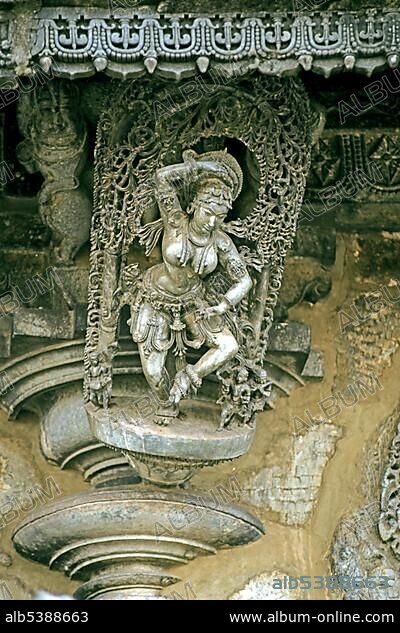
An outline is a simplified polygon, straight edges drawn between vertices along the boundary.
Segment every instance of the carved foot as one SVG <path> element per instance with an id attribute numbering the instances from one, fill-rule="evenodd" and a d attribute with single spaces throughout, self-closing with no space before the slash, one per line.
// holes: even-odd
<path id="1" fill-rule="evenodd" d="M 159 405 L 157 409 L 155 422 L 161 426 L 168 426 L 172 418 L 176 418 L 179 414 L 179 410 L 177 406 L 169 401 L 159 401 Z M 159 420 L 164 420 L 165 418 L 165 422 Z"/>
<path id="2" fill-rule="evenodd" d="M 175 404 L 178 404 L 183 397 L 188 393 L 191 386 L 191 382 L 185 370 L 181 370 L 176 374 L 174 382 L 170 392 L 170 401 Z"/>
<path id="3" fill-rule="evenodd" d="M 191 365 L 187 365 L 185 368 L 177 372 L 173 385 L 170 392 L 170 402 L 177 404 L 192 390 L 196 392 L 201 385 L 203 383 Z"/>
<path id="4" fill-rule="evenodd" d="M 217 428 L 217 432 L 225 431 L 229 431 L 232 429 L 232 425 L 229 424 L 231 423 L 220 423 L 219 427 Z"/>

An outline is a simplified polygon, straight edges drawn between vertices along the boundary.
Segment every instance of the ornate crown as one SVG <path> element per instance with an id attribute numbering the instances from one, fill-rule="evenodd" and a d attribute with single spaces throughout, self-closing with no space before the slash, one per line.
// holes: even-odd
<path id="1" fill-rule="evenodd" d="M 221 181 L 230 189 L 232 196 L 232 200 L 235 200 L 240 194 L 243 184 L 243 172 L 237 160 L 225 150 L 217 150 L 204 153 L 199 155 L 190 150 L 186 154 L 198 162 L 213 164 L 217 169 L 210 168 L 209 172 L 205 171 L 200 177 L 201 184 L 206 180 L 217 180 Z"/>

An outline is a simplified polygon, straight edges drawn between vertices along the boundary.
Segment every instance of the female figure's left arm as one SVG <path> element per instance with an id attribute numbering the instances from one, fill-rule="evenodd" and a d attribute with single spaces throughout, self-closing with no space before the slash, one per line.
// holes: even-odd
<path id="1" fill-rule="evenodd" d="M 224 314 L 230 309 L 238 305 L 243 298 L 247 295 L 252 287 L 252 280 L 248 272 L 245 264 L 236 247 L 230 237 L 221 231 L 217 238 L 217 243 L 219 262 L 227 274 L 228 278 L 232 281 L 232 285 L 223 297 L 221 302 L 217 305 L 205 309 L 204 314 L 205 317 L 210 317 L 217 314 Z"/>

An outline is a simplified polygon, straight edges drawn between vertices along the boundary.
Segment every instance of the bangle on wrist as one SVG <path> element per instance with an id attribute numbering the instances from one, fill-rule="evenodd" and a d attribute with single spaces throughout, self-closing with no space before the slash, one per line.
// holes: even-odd
<path id="1" fill-rule="evenodd" d="M 183 153 L 184 162 L 194 171 L 197 171 L 197 166 L 196 155 L 192 150 L 188 150 Z"/>
<path id="2" fill-rule="evenodd" d="M 226 311 L 233 309 L 234 307 L 232 303 L 230 301 L 226 296 L 223 296 L 221 302 L 225 307 L 226 309 Z"/>

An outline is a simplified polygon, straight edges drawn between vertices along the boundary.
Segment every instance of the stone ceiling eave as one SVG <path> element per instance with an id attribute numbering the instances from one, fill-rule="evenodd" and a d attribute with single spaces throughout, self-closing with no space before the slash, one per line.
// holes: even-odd
<path id="1" fill-rule="evenodd" d="M 253 70 L 270 75 L 295 74 L 302 70 L 318 73 L 326 77 L 338 72 L 357 72 L 369 76 L 386 68 L 397 68 L 400 58 L 400 11 L 371 9 L 356 12 L 262 13 L 256 15 L 230 14 L 207 16 L 134 13 L 124 10 L 112 13 L 103 8 L 48 7 L 35 11 L 16 6 L 0 11 L 0 79 L 4 90 L 19 78 L 44 72 L 70 79 L 88 77 L 100 72 L 122 80 L 148 74 L 174 80 L 219 70 L 225 75 L 247 73 Z"/>

